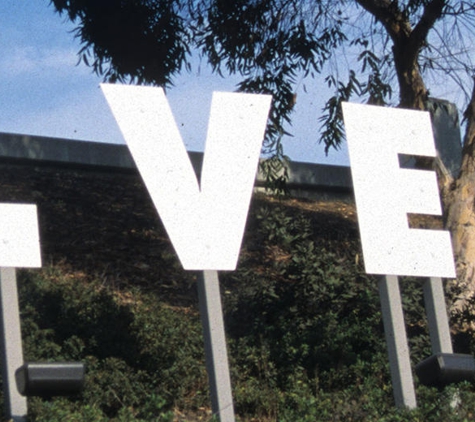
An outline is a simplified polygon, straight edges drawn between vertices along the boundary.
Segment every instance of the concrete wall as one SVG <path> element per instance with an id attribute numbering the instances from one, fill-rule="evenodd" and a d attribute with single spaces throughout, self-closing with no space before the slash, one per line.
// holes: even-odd
<path id="1" fill-rule="evenodd" d="M 137 171 L 136 167 L 126 145 L 110 144 L 25 135 L 0 133 L 0 162 L 16 163 L 36 165 L 47 165 L 85 167 L 102 171 Z M 326 196 L 352 197 L 352 187 L 351 176 L 349 167 L 291 162 L 289 169 L 289 177 L 288 186 L 292 194 L 296 196 L 312 198 Z M 196 172 L 200 174 L 203 153 L 189 152 L 190 157 Z M 258 185 L 263 186 L 263 177 L 258 175 Z"/>

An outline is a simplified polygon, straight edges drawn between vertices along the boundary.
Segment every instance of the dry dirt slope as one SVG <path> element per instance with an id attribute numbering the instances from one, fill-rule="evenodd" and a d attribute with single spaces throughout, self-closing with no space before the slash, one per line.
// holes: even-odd
<path id="1" fill-rule="evenodd" d="M 99 277 L 112 286 L 119 287 L 124 283 L 149 288 L 158 289 L 165 300 L 188 302 L 189 298 L 190 275 L 182 271 L 146 190 L 139 176 L 133 172 L 102 172 L 84 168 L 0 164 L 0 202 L 37 203 L 38 209 L 43 260 L 43 265 L 62 264 L 74 271 L 84 272 L 90 276 Z M 301 210 L 310 215 L 319 235 L 325 238 L 355 239 L 357 233 L 354 207 L 348 203 L 337 201 L 316 202 L 291 199 L 279 200 L 256 194 L 252 204 L 278 201 L 281 205 Z M 252 241 L 252 217 L 250 217 L 246 236 Z"/>
<path id="2" fill-rule="evenodd" d="M 138 174 L 131 172 L 105 172 L 84 168 L 1 164 L 0 179 L 0 202 L 37 203 L 38 209 L 43 260 L 43 265 L 63 263 L 71 270 L 85 272 L 92 276 L 100 277 L 106 282 L 119 288 L 122 283 L 132 283 L 142 287 L 158 286 L 165 298 L 170 295 L 186 300 L 188 282 L 184 279 L 191 277 L 182 271 L 146 190 Z M 337 201 L 316 202 L 289 200 L 278 201 L 285 206 L 297 208 L 312 215 L 312 219 L 322 237 L 353 238 L 357 235 L 354 207 L 350 204 Z M 256 194 L 253 204 L 265 201 L 271 203 L 279 200 Z M 246 235 L 252 239 L 252 232 Z"/>

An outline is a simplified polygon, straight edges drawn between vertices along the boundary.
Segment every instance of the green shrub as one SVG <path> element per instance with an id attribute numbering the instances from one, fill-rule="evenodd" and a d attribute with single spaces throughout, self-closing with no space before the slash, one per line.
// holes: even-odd
<path id="1" fill-rule="evenodd" d="M 277 386 L 284 388 L 289 377 L 296 372 L 302 371 L 307 375 L 310 385 L 318 384 L 321 389 L 356 382 L 365 375 L 360 365 L 358 371 L 351 370 L 358 362 L 377 360 L 384 351 L 383 332 L 376 282 L 365 275 L 349 251 L 340 252 L 316 243 L 311 221 L 304 216 L 292 215 L 290 211 L 278 207 L 273 214 L 264 209 L 256 218 L 263 221 L 254 235 L 263 239 L 263 256 L 279 248 L 280 259 L 268 266 L 266 261 L 258 271 L 244 263 L 237 272 L 227 275 L 232 284 L 241 287 L 226 298 L 228 336 L 239 341 L 231 343 L 239 348 L 235 352 L 239 363 L 249 368 L 247 372 L 258 378 L 277 378 Z M 241 358 L 244 343 L 249 345 L 250 351 Z"/>
<path id="2" fill-rule="evenodd" d="M 138 292 L 131 294 L 113 292 L 101 287 L 98 282 L 88 282 L 80 277 L 76 279 L 53 269 L 23 272 L 19 278 L 25 359 L 30 361 L 79 360 L 86 362 L 87 373 L 85 390 L 81 397 L 72 399 L 70 411 L 75 412 L 74 403 L 109 418 L 123 418 L 126 412 L 132 411 L 138 419 L 145 411 L 145 417 L 158 408 L 165 414 L 175 406 L 187 407 L 200 406 L 206 398 L 206 379 L 200 323 L 197 316 L 170 309 L 160 304 L 156 298 L 144 296 Z M 60 413 L 60 407 L 67 402 L 63 399 L 56 404 L 56 399 L 51 404 L 37 405 L 38 421 L 51 405 Z"/>
<path id="3" fill-rule="evenodd" d="M 376 279 L 365 275 L 354 222 L 299 209 L 286 201 L 271 203 L 257 199 L 252 206 L 238 270 L 220 274 L 235 407 L 241 421 L 431 421 L 450 420 L 456 422 L 474 420 L 473 404 L 475 397 L 473 384 L 447 387 L 443 392 L 417 385 L 418 408 L 412 411 L 395 409 Z M 46 400 L 35 398 L 29 400 L 30 421 L 154 421 L 191 420 L 209 420 L 209 396 L 201 325 L 197 310 L 164 303 L 151 288 L 145 293 L 132 285 L 115 291 L 89 276 L 56 266 L 42 270 L 20 271 L 19 287 L 25 360 L 81 360 L 87 364 L 86 389 L 79 397 Z M 405 279 L 400 281 L 413 365 L 427 357 L 430 351 L 420 280 Z M 474 350 L 473 333 L 469 329 L 465 333 L 470 350 Z M 467 312 L 459 317 L 467 327 L 472 321 Z M 454 408 L 454 397 L 461 398 Z"/>

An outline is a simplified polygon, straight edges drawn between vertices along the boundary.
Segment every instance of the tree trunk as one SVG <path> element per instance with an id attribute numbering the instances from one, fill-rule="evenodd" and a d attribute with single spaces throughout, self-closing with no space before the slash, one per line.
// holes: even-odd
<path id="1" fill-rule="evenodd" d="M 418 61 L 419 54 L 426 40 L 427 34 L 437 20 L 441 15 L 445 0 L 432 0 L 425 7 L 422 17 L 415 27 L 412 26 L 407 13 L 400 10 L 396 2 L 388 0 L 357 0 L 357 3 L 375 17 L 383 26 L 393 42 L 393 54 L 400 92 L 400 103 L 398 107 L 424 110 L 428 92 L 420 72 Z"/>
<path id="2" fill-rule="evenodd" d="M 396 41 L 393 48 L 393 52 L 400 91 L 400 100 L 399 107 L 420 110 L 427 108 L 425 104 L 428 98 L 428 92 L 420 72 L 417 60 L 417 54 L 411 54 L 410 49 L 406 46 L 410 43 L 408 39 L 403 38 Z"/>
<path id="3" fill-rule="evenodd" d="M 457 284 L 454 289 L 455 297 L 452 307 L 452 312 L 459 312 L 468 305 L 468 300 L 474 295 L 475 289 L 475 87 L 474 87 L 470 103 L 465 114 L 467 125 L 464 141 L 462 165 L 458 178 L 451 185 L 445 198 L 445 226 L 451 233 L 457 271 Z"/>
<path id="4" fill-rule="evenodd" d="M 451 290 L 455 295 L 452 307 L 452 312 L 468 311 L 475 316 L 475 311 L 468 310 L 469 300 L 475 298 L 475 83 L 470 103 L 465 113 L 467 125 L 464 141 L 461 170 L 456 180 L 443 171 L 443 166 L 436 160 L 436 168 L 439 178 L 439 185 L 444 206 L 444 225 L 451 233 L 457 271 L 457 279 Z M 393 42 L 393 53 L 400 91 L 400 107 L 424 110 L 428 94 L 418 64 L 418 58 L 429 32 L 437 21 L 443 16 L 447 0 L 432 0 L 424 3 L 422 15 L 416 25 L 412 25 L 406 12 L 399 8 L 398 2 L 390 0 L 356 0 L 361 6 L 375 17 L 383 26 Z M 421 161 L 422 165 L 428 164 Z"/>

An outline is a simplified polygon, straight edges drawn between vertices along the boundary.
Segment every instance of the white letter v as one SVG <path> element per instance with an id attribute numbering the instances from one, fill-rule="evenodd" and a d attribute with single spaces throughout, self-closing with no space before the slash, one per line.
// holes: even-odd
<path id="1" fill-rule="evenodd" d="M 184 268 L 188 270 L 233 270 L 236 266 L 256 173 L 271 100 L 271 96 L 239 93 L 214 93 L 212 103 L 201 178 L 198 182 L 163 90 L 159 88 L 105 84 L 100 86 L 104 93 L 152 199 Z"/>

